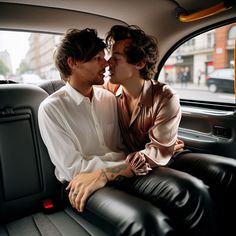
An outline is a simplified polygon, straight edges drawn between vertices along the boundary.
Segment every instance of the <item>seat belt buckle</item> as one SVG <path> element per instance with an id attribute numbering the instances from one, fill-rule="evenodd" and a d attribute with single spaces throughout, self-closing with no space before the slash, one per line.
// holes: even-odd
<path id="1" fill-rule="evenodd" d="M 42 210 L 44 214 L 50 214 L 56 212 L 59 208 L 59 204 L 55 201 L 53 199 L 47 198 L 48 199 L 44 199 L 42 202 Z"/>

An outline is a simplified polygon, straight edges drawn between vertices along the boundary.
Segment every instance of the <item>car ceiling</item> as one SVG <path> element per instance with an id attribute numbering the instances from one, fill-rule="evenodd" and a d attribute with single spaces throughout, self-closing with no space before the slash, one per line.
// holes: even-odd
<path id="1" fill-rule="evenodd" d="M 233 2 L 234 7 L 215 16 L 188 23 L 183 23 L 178 20 L 176 16 L 176 9 L 178 4 L 190 14 L 213 6 L 223 1 L 219 0 L 130 0 L 121 0 L 117 1 L 113 0 L 27 0 L 12 1 L 4 0 L 0 2 L 0 28 L 5 29 L 21 29 L 62 33 L 69 28 L 82 28 L 86 27 L 97 28 L 102 38 L 112 25 L 117 24 L 133 24 L 138 25 L 148 33 L 154 35 L 158 38 L 160 47 L 160 58 L 169 50 L 169 48 L 179 40 L 187 36 L 191 33 L 207 26 L 223 21 L 231 19 L 235 19 L 236 15 L 235 4 L 236 6 L 236 0 L 227 0 Z M 61 9 L 68 9 L 66 11 Z"/>

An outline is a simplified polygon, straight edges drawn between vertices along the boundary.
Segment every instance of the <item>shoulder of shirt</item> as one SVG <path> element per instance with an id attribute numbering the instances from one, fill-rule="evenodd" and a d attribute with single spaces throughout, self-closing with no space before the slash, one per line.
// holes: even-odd
<path id="1" fill-rule="evenodd" d="M 50 95 L 45 99 L 41 102 L 40 106 L 43 107 L 49 107 L 54 105 L 52 104 L 56 105 L 56 103 L 60 100 L 64 98 L 62 97 L 66 97 L 68 96 L 66 90 L 65 91 L 65 86 L 63 86 L 63 87 L 56 91 Z"/>
<path id="2" fill-rule="evenodd" d="M 162 93 L 164 96 L 164 97 L 168 98 L 169 96 L 169 98 L 176 95 L 176 91 L 167 84 L 157 81 L 152 80 L 154 94 L 157 94 L 158 95 Z"/>

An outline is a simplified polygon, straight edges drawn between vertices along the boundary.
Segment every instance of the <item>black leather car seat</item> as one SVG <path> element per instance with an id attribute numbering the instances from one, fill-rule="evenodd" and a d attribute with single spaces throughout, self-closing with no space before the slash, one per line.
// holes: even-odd
<path id="1" fill-rule="evenodd" d="M 39 83 L 39 87 L 40 87 L 44 90 L 49 94 L 51 94 L 59 89 L 66 84 L 65 83 L 63 80 L 48 80 L 44 82 L 40 84 Z"/>
<path id="2" fill-rule="evenodd" d="M 70 207 L 61 208 L 60 202 L 61 186 L 56 179 L 54 173 L 54 168 L 48 155 L 47 150 L 41 138 L 39 131 L 37 117 L 39 104 L 49 95 L 43 90 L 34 85 L 12 84 L 4 84 L 0 86 L 0 236 L 6 235 L 10 236 L 15 235 L 19 236 L 42 235 L 48 236 L 55 235 L 78 235 L 82 236 L 86 235 L 107 235 L 102 231 L 86 221 Z M 43 207 L 44 200 L 50 200 L 59 208 L 50 214 L 44 214 Z"/>

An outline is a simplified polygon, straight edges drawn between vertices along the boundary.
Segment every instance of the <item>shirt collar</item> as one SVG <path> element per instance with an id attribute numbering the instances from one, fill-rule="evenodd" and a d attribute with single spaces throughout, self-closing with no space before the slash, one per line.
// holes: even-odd
<path id="1" fill-rule="evenodd" d="M 153 93 L 152 88 L 152 81 L 150 80 L 146 80 L 145 79 L 144 84 L 140 97 L 139 104 L 144 106 L 151 107 L 152 105 L 152 96 L 153 98 L 152 91 Z M 124 95 L 123 94 L 122 86 L 120 86 L 116 92 L 116 96 L 119 97 L 120 95 L 122 99 Z"/>
<path id="2" fill-rule="evenodd" d="M 79 92 L 76 90 L 67 82 L 65 86 L 65 90 L 70 98 L 78 105 L 83 101 L 85 97 Z"/>

